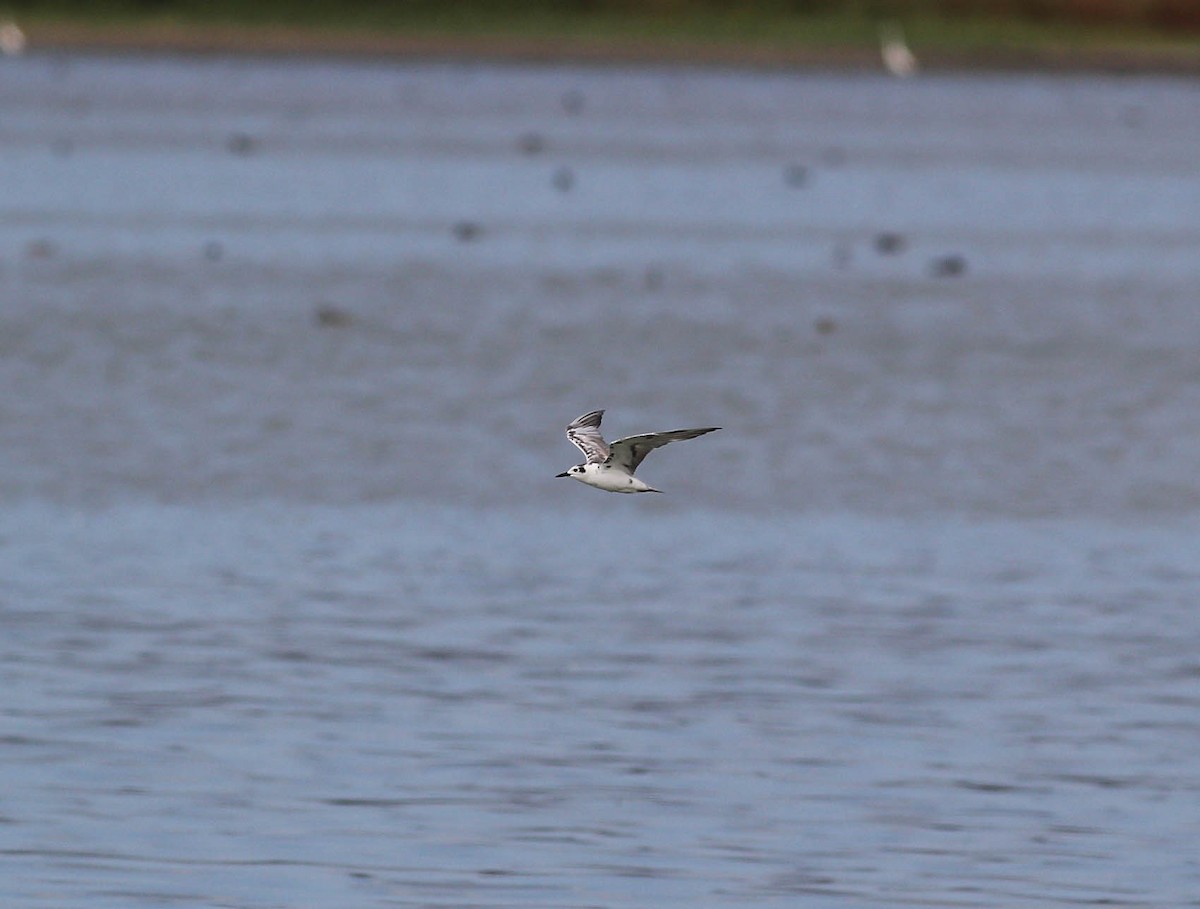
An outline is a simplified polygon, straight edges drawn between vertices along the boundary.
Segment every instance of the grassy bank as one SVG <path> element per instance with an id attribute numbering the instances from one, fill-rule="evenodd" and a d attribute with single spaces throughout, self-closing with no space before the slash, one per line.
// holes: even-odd
<path id="1" fill-rule="evenodd" d="M 286 4 L 263 0 L 255 4 L 153 0 L 85 4 L 61 2 L 29 2 L 9 7 L 30 34 L 31 44 L 47 47 L 156 48 L 202 51 L 319 52 L 451 56 L 483 56 L 528 59 L 649 60 L 780 65 L 874 65 L 880 22 L 902 22 L 910 44 L 928 64 L 950 66 L 1048 66 L 1200 70 L 1200 33 L 1147 14 L 1153 3 L 1106 0 L 1124 11 L 1121 15 L 1100 15 L 1102 0 L 984 0 L 971 4 L 946 0 L 791 4 L 776 2 L 728 4 L 657 0 L 640 3 L 594 0 L 452 3 L 413 2 L 397 4 L 308 0 Z"/>

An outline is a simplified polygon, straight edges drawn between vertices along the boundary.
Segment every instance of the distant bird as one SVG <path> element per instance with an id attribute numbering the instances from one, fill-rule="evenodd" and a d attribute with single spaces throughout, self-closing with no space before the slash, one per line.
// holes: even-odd
<path id="1" fill-rule="evenodd" d="M 20 55 L 26 49 L 27 39 L 25 34 L 15 21 L 9 19 L 0 24 L 0 52 L 7 56 L 13 56 Z"/>
<path id="2" fill-rule="evenodd" d="M 907 45 L 902 28 L 897 23 L 890 23 L 880 26 L 881 54 L 884 65 L 892 75 L 903 78 L 915 75 L 918 70 L 918 61 Z"/>
<path id="3" fill-rule="evenodd" d="M 606 491 L 623 493 L 660 492 L 634 476 L 634 472 L 649 452 L 673 441 L 691 439 L 721 428 L 713 427 L 643 434 L 622 438 L 609 445 L 602 437 L 599 427 L 605 410 L 597 410 L 578 417 L 566 429 L 567 437 L 585 454 L 586 462 L 557 475 L 557 477 L 571 477 L 587 485 Z"/>

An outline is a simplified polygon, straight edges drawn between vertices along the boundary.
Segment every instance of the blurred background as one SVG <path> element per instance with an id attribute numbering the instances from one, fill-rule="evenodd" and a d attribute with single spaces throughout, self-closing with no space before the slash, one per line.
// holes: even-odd
<path id="1" fill-rule="evenodd" d="M 28 0 L 6 4 L 7 13 L 27 28 L 35 44 L 65 46 L 166 46 L 191 49 L 292 50 L 337 49 L 352 52 L 458 53 L 465 56 L 716 61 L 735 63 L 866 62 L 863 53 L 875 48 L 881 24 L 898 22 L 933 60 L 978 65 L 982 62 L 1050 66 L 1085 59 L 1092 65 L 1127 66 L 1133 61 L 1194 68 L 1200 8 L 1193 0 L 739 0 L 501 0 L 370 2 L 363 0 L 240 3 L 235 0 Z"/>
<path id="2" fill-rule="evenodd" d="M 12 906 L 461 907 L 1193 905 L 1200 883 L 1195 853 L 1200 551 L 1200 309 L 1200 13 L 1184 0 L 900 1 L 867 3 L 583 3 L 373 4 L 11 3 L 0 20 L 0 666 L 6 694 L 0 719 L 0 901 Z M 580 459 L 562 430 L 577 415 L 603 407 L 606 436 L 712 424 L 724 430 L 651 455 L 638 472 L 666 496 L 612 496 L 553 477 Z"/>

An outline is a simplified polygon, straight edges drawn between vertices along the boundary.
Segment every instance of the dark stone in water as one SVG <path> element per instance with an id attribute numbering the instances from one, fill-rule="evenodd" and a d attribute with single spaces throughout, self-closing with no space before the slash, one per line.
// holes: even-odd
<path id="1" fill-rule="evenodd" d="M 523 153 L 529 155 L 537 154 L 545 150 L 546 144 L 544 137 L 535 132 L 530 132 L 522 135 L 518 140 L 518 149 Z"/>
<path id="2" fill-rule="evenodd" d="M 874 239 L 874 245 L 876 249 L 880 254 L 889 255 L 901 252 L 906 247 L 906 239 L 902 234 L 895 232 L 880 232 Z"/>
<path id="3" fill-rule="evenodd" d="M 456 239 L 462 242 L 469 242 L 478 238 L 482 232 L 482 228 L 478 223 L 470 221 L 460 221 L 453 226 L 452 232 Z"/>
<path id="4" fill-rule="evenodd" d="M 321 303 L 317 307 L 314 314 L 316 322 L 320 327 L 335 328 L 347 327 L 353 320 L 351 314 L 345 310 L 328 303 Z"/>
<path id="5" fill-rule="evenodd" d="M 53 257 L 57 252 L 57 247 L 53 241 L 47 238 L 40 238 L 29 242 L 26 248 L 26 255 L 32 259 L 47 259 Z"/>
<path id="6" fill-rule="evenodd" d="M 243 132 L 235 132 L 227 139 L 227 149 L 233 154 L 244 156 L 248 155 L 254 152 L 256 148 L 256 142 L 253 137 Z"/>
<path id="7" fill-rule="evenodd" d="M 967 265 L 966 260 L 963 256 L 956 254 L 950 254 L 934 259 L 930 265 L 930 273 L 935 277 L 950 277 L 959 276 L 965 273 Z"/>
<path id="8" fill-rule="evenodd" d="M 554 174 L 552 181 L 554 187 L 561 192 L 568 192 L 573 188 L 575 180 L 574 172 L 568 167 L 560 167 Z"/>
<path id="9" fill-rule="evenodd" d="M 808 177 L 808 170 L 806 166 L 799 164 L 789 164 L 784 170 L 784 180 L 786 184 L 794 188 L 801 188 L 807 183 Z"/>

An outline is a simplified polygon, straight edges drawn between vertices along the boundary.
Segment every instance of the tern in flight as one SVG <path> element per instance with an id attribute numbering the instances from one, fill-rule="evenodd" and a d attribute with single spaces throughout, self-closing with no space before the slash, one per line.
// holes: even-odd
<path id="1" fill-rule="evenodd" d="M 622 493 L 660 492 L 633 475 L 649 452 L 674 441 L 692 439 L 721 428 L 715 427 L 677 430 L 628 436 L 609 444 L 604 441 L 599 428 L 605 410 L 596 410 L 583 415 L 571 422 L 566 429 L 567 437 L 585 454 L 586 462 L 557 475 L 557 477 L 570 477 L 590 486 L 606 491 Z"/>

